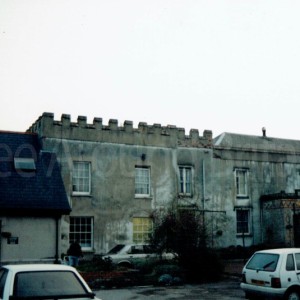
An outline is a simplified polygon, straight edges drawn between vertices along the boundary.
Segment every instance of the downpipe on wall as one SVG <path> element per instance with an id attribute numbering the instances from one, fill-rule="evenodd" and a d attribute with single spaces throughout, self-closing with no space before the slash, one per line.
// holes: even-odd
<path id="1" fill-rule="evenodd" d="M 0 266 L 2 266 L 2 220 L 0 220 Z"/>

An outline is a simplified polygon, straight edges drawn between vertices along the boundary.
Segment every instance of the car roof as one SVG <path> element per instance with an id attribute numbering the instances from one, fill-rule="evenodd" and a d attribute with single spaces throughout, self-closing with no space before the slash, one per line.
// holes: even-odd
<path id="1" fill-rule="evenodd" d="M 60 271 L 65 270 L 70 270 L 74 271 L 74 268 L 70 266 L 57 264 L 17 264 L 13 265 L 5 265 L 1 267 L 14 271 L 43 271 L 47 270 L 51 271 L 56 270 Z"/>
<path id="2" fill-rule="evenodd" d="M 284 254 L 294 252 L 300 252 L 300 248 L 280 248 L 276 249 L 270 249 L 257 251 L 256 253 L 267 253 L 280 254 Z"/>

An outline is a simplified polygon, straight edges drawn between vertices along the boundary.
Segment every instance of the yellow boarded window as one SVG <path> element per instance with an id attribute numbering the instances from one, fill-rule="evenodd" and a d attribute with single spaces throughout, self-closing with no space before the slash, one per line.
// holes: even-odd
<path id="1" fill-rule="evenodd" d="M 144 243 L 148 242 L 152 233 L 153 229 L 153 223 L 151 218 L 141 217 L 136 217 L 134 218 L 133 219 L 133 242 L 136 243 Z"/>

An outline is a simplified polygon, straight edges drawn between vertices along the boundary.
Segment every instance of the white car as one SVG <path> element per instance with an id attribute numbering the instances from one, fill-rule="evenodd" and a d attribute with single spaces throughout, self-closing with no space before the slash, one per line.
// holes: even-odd
<path id="1" fill-rule="evenodd" d="M 255 297 L 259 296 L 273 298 L 278 298 L 290 300 L 300 300 L 300 248 L 284 248 L 282 249 L 275 249 L 259 251 L 255 252 L 243 268 L 241 288 L 245 291 L 246 298 L 251 299 L 256 299 Z"/>
<path id="2" fill-rule="evenodd" d="M 152 250 L 150 245 L 144 244 L 133 244 L 127 245 L 119 244 L 110 250 L 103 258 L 110 258 L 114 264 L 121 266 L 128 267 L 133 267 L 136 262 L 145 260 L 152 261 L 163 259 L 170 259 L 174 258 L 174 255 L 170 253 L 164 253 L 160 255 L 156 253 Z"/>
<path id="3" fill-rule="evenodd" d="M 80 300 L 99 300 L 91 290 L 87 284 L 74 267 L 62 265 L 42 264 L 28 264 L 26 265 L 8 265 L 0 267 L 0 299 L 4 300 L 23 299 L 53 299 L 58 300 L 63 299 Z"/>

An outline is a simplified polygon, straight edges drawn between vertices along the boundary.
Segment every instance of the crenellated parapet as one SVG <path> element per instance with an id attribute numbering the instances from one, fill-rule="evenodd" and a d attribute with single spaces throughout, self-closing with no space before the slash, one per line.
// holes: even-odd
<path id="1" fill-rule="evenodd" d="M 27 131 L 38 133 L 40 137 L 77 140 L 96 142 L 116 143 L 133 145 L 154 146 L 160 146 L 174 148 L 179 146 L 182 147 L 209 148 L 212 146 L 212 131 L 206 129 L 201 137 L 197 129 L 191 129 L 189 135 L 185 135 L 185 128 L 179 128 L 173 125 L 162 126 L 158 124 L 149 125 L 144 122 L 140 122 L 137 128 L 133 128 L 133 122 L 128 120 L 124 121 L 123 126 L 119 126 L 117 119 L 110 119 L 107 125 L 103 124 L 102 118 L 94 118 L 92 124 L 87 124 L 87 117 L 78 115 L 77 122 L 71 122 L 71 116 L 63 113 L 60 120 L 54 120 L 54 114 L 45 111 Z"/>

